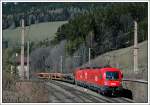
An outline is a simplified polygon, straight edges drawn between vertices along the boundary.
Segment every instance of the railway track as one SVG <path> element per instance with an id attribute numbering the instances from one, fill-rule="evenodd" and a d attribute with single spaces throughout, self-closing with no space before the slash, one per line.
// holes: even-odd
<path id="1" fill-rule="evenodd" d="M 54 80 L 50 80 L 45 82 L 49 91 L 49 102 L 52 103 L 132 103 L 135 101 L 122 97 L 106 97 L 96 93 L 97 92 L 94 92 L 88 89 L 86 89 L 82 87 L 81 87 L 68 83 Z"/>

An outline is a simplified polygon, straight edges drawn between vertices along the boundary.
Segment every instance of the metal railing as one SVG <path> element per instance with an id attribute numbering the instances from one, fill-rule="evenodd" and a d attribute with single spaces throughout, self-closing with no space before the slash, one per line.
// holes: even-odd
<path id="1" fill-rule="evenodd" d="M 148 84 L 148 81 L 144 80 L 136 79 L 125 79 L 124 77 L 123 81 L 125 81 L 136 82 L 141 83 Z"/>

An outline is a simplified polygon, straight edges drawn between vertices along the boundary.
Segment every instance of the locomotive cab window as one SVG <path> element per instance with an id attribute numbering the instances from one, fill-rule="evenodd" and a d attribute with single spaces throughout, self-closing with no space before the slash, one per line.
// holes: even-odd
<path id="1" fill-rule="evenodd" d="M 118 80 L 119 78 L 119 73 L 117 72 L 111 72 L 107 71 L 106 74 L 106 79 L 109 80 Z"/>

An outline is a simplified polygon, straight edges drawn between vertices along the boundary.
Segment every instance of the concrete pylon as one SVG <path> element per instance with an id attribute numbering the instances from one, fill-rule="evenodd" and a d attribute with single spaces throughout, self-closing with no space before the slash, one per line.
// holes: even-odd
<path id="1" fill-rule="evenodd" d="M 134 72 L 137 72 L 138 70 L 138 41 L 137 28 L 137 23 L 138 22 L 134 21 Z"/>
<path id="2" fill-rule="evenodd" d="M 20 78 L 23 80 L 25 79 L 25 75 L 24 62 L 24 38 L 25 32 L 24 27 L 25 29 L 24 24 L 24 19 L 22 19 L 21 24 L 22 22 L 22 27 L 21 40 L 21 70 L 23 74 L 24 75 Z"/>
<path id="3" fill-rule="evenodd" d="M 27 70 L 26 77 L 27 75 L 27 80 L 29 80 L 29 66 L 30 68 L 29 63 L 29 40 L 27 43 Z"/>

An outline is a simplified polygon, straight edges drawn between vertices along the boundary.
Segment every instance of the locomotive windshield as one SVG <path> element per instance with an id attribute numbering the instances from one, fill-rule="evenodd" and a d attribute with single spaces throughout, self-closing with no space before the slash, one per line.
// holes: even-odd
<path id="1" fill-rule="evenodd" d="M 109 80 L 115 80 L 119 79 L 119 73 L 117 72 L 106 72 L 106 79 Z"/>

